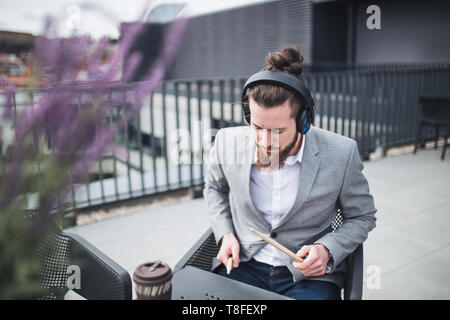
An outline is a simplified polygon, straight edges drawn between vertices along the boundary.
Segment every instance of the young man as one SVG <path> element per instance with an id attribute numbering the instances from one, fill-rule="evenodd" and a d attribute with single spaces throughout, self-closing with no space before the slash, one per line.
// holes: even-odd
<path id="1" fill-rule="evenodd" d="M 217 134 L 210 155 L 204 193 L 215 238 L 220 247 L 217 260 L 226 265 L 229 257 L 233 258 L 233 269 L 228 276 L 224 267 L 219 274 L 297 299 L 340 299 L 340 290 L 343 286 L 346 270 L 343 261 L 361 243 L 366 240 L 369 231 L 375 227 L 375 208 L 367 181 L 362 173 L 363 165 L 360 159 L 356 141 L 315 127 L 303 128 L 299 118 L 309 106 L 304 97 L 297 91 L 275 82 L 259 83 L 248 88 L 249 126 L 221 129 Z M 287 74 L 301 81 L 303 57 L 297 48 L 287 45 L 281 51 L 269 54 L 267 58 L 268 65 L 262 70 Z M 303 263 L 295 262 L 251 232 L 250 227 L 269 235 L 302 258 L 307 256 Z M 337 208 L 341 209 L 344 222 L 335 232 L 331 232 L 331 223 L 336 216 Z"/>

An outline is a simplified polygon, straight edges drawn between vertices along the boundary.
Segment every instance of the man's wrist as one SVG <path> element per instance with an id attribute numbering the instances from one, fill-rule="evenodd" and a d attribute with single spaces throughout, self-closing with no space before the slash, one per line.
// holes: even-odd
<path id="1" fill-rule="evenodd" d="M 225 240 L 226 240 L 230 238 L 234 237 L 234 232 L 230 232 L 225 234 L 224 234 L 221 239 L 219 243 L 222 243 L 224 239 Z"/>
<path id="2" fill-rule="evenodd" d="M 329 249 L 324 245 L 320 243 L 314 243 L 314 245 L 318 245 L 322 247 L 327 251 L 328 255 L 328 259 L 326 268 L 326 272 L 327 274 L 331 273 L 332 270 L 334 265 L 334 260 L 332 255 Z"/>
<path id="3" fill-rule="evenodd" d="M 225 234 L 224 233 L 223 238 L 228 238 L 235 235 L 234 234 L 233 232 L 230 232 Z"/>
<path id="4" fill-rule="evenodd" d="M 333 259 L 333 255 L 332 257 L 330 250 L 327 248 L 328 247 L 318 242 L 317 242 L 315 243 L 314 244 L 314 245 L 318 245 L 324 248 L 326 251 L 328 255 L 328 260 L 329 260 Z"/>

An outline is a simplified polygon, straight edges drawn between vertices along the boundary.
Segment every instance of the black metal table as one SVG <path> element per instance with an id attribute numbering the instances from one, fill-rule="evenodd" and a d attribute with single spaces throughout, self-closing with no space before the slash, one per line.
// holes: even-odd
<path id="1" fill-rule="evenodd" d="M 187 266 L 174 273 L 172 281 L 172 300 L 234 300 L 292 300 L 291 298 L 243 283 L 223 277 L 214 273 L 190 266 Z"/>

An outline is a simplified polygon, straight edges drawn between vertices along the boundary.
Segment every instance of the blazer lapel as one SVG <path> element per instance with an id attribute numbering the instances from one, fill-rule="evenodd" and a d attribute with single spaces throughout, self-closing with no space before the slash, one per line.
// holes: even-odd
<path id="1" fill-rule="evenodd" d="M 283 216 L 275 228 L 281 225 L 287 221 L 292 215 L 296 214 L 300 210 L 307 198 L 313 186 L 320 164 L 320 158 L 316 156 L 319 151 L 315 138 L 313 128 L 310 129 L 305 140 L 305 147 L 301 165 L 299 180 L 299 184 L 295 200 L 293 204 L 286 214 Z"/>

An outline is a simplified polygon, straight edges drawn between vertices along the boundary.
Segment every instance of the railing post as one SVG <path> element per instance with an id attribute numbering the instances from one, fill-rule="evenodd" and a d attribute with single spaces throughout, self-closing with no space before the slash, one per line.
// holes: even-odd
<path id="1" fill-rule="evenodd" d="M 176 126 L 176 130 L 180 130 L 179 108 L 179 82 L 175 81 L 174 84 L 174 90 L 175 108 Z M 182 155 L 180 151 L 182 150 L 178 149 L 178 167 L 177 165 L 178 173 L 178 183 L 181 184 L 182 182 L 182 178 L 181 167 L 182 165 L 180 156 Z"/>
<path id="2" fill-rule="evenodd" d="M 200 180 L 203 181 L 204 177 L 204 171 L 203 173 L 204 168 L 203 163 L 203 134 L 202 113 L 202 105 L 201 107 L 202 99 L 202 86 L 203 82 L 200 80 L 198 81 L 197 82 L 197 90 L 198 110 L 199 131 L 199 146 L 200 160 L 199 158 L 200 164 Z"/>
<path id="3" fill-rule="evenodd" d="M 158 184 L 157 173 L 157 152 L 155 135 L 154 114 L 154 94 L 156 93 L 152 93 L 150 97 L 150 110 L 149 114 L 150 118 L 150 124 L 151 144 L 153 149 L 152 156 L 153 181 L 154 187 L 154 191 L 157 192 L 159 188 Z"/>
<path id="4" fill-rule="evenodd" d="M 190 185 L 193 185 L 193 154 L 192 150 L 193 142 L 192 134 L 191 121 L 191 84 L 189 81 L 187 84 L 187 117 L 188 123 L 187 121 L 188 126 L 189 138 L 190 151 L 189 156 L 189 177 Z"/>
<path id="5" fill-rule="evenodd" d="M 166 188 L 169 189 L 170 187 L 169 170 L 168 155 L 169 157 L 168 146 L 167 130 L 166 113 L 166 89 L 167 83 L 163 81 L 162 86 L 162 109 L 163 139 L 164 141 L 163 146 L 163 154 L 165 166 Z"/>

